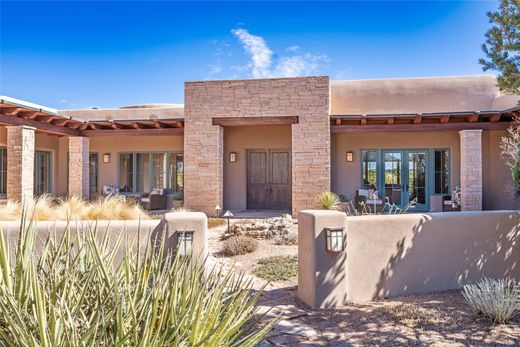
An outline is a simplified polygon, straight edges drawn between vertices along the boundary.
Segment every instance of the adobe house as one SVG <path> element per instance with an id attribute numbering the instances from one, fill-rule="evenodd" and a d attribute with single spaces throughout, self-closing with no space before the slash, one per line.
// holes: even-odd
<path id="1" fill-rule="evenodd" d="M 139 105 L 116 109 L 56 110 L 7 97 L 0 97 L 0 195 L 16 199 L 41 194 L 93 196 L 101 194 L 105 186 L 116 186 L 122 194 L 134 195 L 161 188 L 170 194 L 184 191 L 185 207 L 214 215 L 216 205 L 232 210 L 288 210 L 294 212 L 316 206 L 316 196 L 323 191 L 331 190 L 353 199 L 361 190 L 371 188 L 396 205 L 402 206 L 417 198 L 416 211 L 431 211 L 435 197 L 449 196 L 458 185 L 461 189 L 461 210 L 512 209 L 520 207 L 520 202 L 512 196 L 513 184 L 509 170 L 500 156 L 499 144 L 513 118 L 519 115 L 518 96 L 502 95 L 497 88 L 495 76 L 442 77 L 347 81 L 335 81 L 323 76 L 311 77 L 185 82 L 185 104 Z"/>

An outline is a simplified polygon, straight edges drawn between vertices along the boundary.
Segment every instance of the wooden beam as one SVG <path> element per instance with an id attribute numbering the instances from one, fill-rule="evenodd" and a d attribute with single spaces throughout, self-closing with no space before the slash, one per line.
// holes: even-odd
<path id="1" fill-rule="evenodd" d="M 176 136 L 183 135 L 184 131 L 180 128 L 159 128 L 161 129 L 154 128 L 149 129 L 129 129 L 107 130 L 88 130 L 80 131 L 81 135 L 89 137 L 110 136 L 167 136 Z"/>
<path id="2" fill-rule="evenodd" d="M 64 126 L 71 121 L 69 119 L 65 119 L 63 120 L 57 121 L 54 123 L 53 124 L 57 126 Z"/>
<path id="3" fill-rule="evenodd" d="M 368 118 L 365 117 L 361 118 L 360 125 L 362 126 L 366 126 L 367 124 L 367 119 Z"/>
<path id="4" fill-rule="evenodd" d="M 97 130 L 97 128 L 95 124 L 91 123 L 90 122 L 90 126 L 92 130 Z"/>
<path id="5" fill-rule="evenodd" d="M 449 122 L 450 116 L 448 115 L 444 116 L 443 115 L 440 119 L 440 123 L 443 124 L 445 124 Z"/>
<path id="6" fill-rule="evenodd" d="M 422 121 L 422 116 L 421 114 L 417 114 L 414 119 L 413 123 L 416 124 L 420 124 Z"/>
<path id="7" fill-rule="evenodd" d="M 157 129 L 161 129 L 162 127 L 159 121 L 155 120 L 154 123 L 154 127 Z"/>
<path id="8" fill-rule="evenodd" d="M 274 117 L 266 116 L 264 117 L 215 117 L 211 120 L 213 125 L 224 126 L 242 126 L 265 125 L 283 125 L 298 124 L 299 120 L 298 116 L 286 116 Z"/>
<path id="9" fill-rule="evenodd" d="M 140 125 L 136 122 L 134 122 L 133 124 L 132 122 L 132 127 L 135 129 L 141 129 Z"/>
<path id="10" fill-rule="evenodd" d="M 389 117 L 387 120 L 387 125 L 393 125 L 394 123 L 394 117 Z"/>
<path id="11" fill-rule="evenodd" d="M 42 121 L 46 123 L 50 123 L 55 119 L 57 118 L 53 116 L 48 116 L 46 119 L 42 120 Z"/>
<path id="12" fill-rule="evenodd" d="M 471 115 L 467 118 L 468 122 L 469 122 L 473 123 L 478 121 L 479 115 L 479 113 L 474 113 L 476 114 Z"/>
<path id="13" fill-rule="evenodd" d="M 417 125 L 413 124 L 395 124 L 390 126 L 386 125 L 351 125 L 331 126 L 331 133 L 363 132 L 373 132 L 380 131 L 382 132 L 395 131 L 458 131 L 467 129 L 500 130 L 507 129 L 511 124 L 511 122 L 477 122 L 473 123 L 464 123 L 426 124 L 422 123 Z"/>
<path id="14" fill-rule="evenodd" d="M 341 125 L 342 121 L 341 123 L 341 117 L 340 119 L 339 117 L 335 119 L 335 124 L 337 125 Z"/>
<path id="15" fill-rule="evenodd" d="M 496 122 L 500 120 L 501 116 L 501 114 L 496 114 L 498 115 L 493 115 L 490 117 L 489 118 L 490 122 Z"/>
<path id="16" fill-rule="evenodd" d="M 0 114 L 0 124 L 9 125 L 13 125 L 18 126 L 23 125 L 30 126 L 35 128 L 41 132 L 55 134 L 73 136 L 81 136 L 79 131 L 77 130 L 46 123 L 33 120 L 25 119 L 17 117 L 12 117 Z"/>
<path id="17" fill-rule="evenodd" d="M 25 110 L 22 108 L 16 108 L 12 111 L 8 112 L 2 112 L 2 114 L 5 114 L 7 116 L 16 116 L 21 112 Z"/>
<path id="18" fill-rule="evenodd" d="M 79 127 L 79 130 L 84 131 L 82 130 L 86 130 L 89 126 L 89 123 L 85 122 L 86 123 L 82 123 Z"/>

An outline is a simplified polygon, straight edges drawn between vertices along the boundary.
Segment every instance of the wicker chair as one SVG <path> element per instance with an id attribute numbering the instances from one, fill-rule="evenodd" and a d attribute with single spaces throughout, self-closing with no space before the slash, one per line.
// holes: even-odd
<path id="1" fill-rule="evenodd" d="M 165 210 L 167 207 L 167 196 L 166 192 L 162 189 L 155 189 L 150 193 L 148 193 L 141 195 L 140 199 L 142 206 L 146 209 L 150 211 L 155 210 Z"/>

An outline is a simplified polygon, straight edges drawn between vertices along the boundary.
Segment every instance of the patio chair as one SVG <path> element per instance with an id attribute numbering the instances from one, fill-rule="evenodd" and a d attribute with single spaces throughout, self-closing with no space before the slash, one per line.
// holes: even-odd
<path id="1" fill-rule="evenodd" d="M 155 210 L 165 210 L 167 207 L 167 196 L 164 189 L 160 189 L 154 188 L 152 192 L 141 195 L 140 200 L 141 203 L 144 208 L 150 211 Z"/>
<path id="2" fill-rule="evenodd" d="M 355 208 L 359 211 L 364 211 L 364 206 L 368 206 L 376 212 L 380 212 L 384 207 L 384 203 L 383 199 L 378 196 L 378 191 L 374 189 L 360 189 L 356 191 L 355 204 Z"/>

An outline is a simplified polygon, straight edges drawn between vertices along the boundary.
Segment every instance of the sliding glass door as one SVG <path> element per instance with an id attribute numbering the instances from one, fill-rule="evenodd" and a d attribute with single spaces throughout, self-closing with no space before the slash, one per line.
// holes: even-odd
<path id="1" fill-rule="evenodd" d="M 46 151 L 35 151 L 34 170 L 34 194 L 37 196 L 47 193 L 51 193 L 51 153 Z"/>

